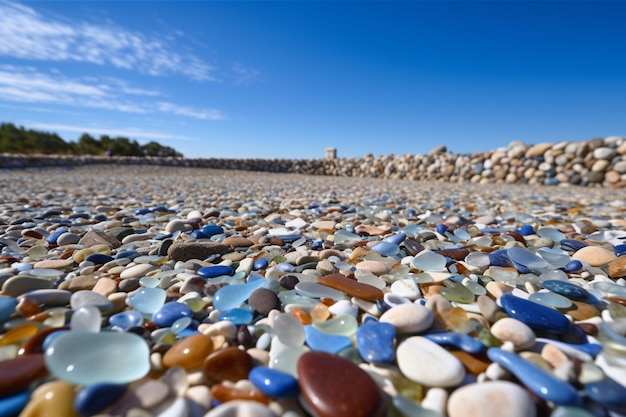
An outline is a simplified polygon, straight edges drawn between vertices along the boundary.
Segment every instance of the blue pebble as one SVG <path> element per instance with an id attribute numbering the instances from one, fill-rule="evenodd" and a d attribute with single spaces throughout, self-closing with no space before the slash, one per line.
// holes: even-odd
<path id="1" fill-rule="evenodd" d="M 376 252 L 386 257 L 393 256 L 398 253 L 400 249 L 397 244 L 384 241 L 379 241 L 372 246 L 371 249 Z"/>
<path id="2" fill-rule="evenodd" d="M 150 211 L 155 212 L 169 212 L 169 210 L 166 206 L 162 205 L 158 205 L 150 209 Z"/>
<path id="3" fill-rule="evenodd" d="M 502 307 L 508 315 L 523 322 L 533 329 L 544 330 L 560 334 L 565 333 L 571 328 L 571 324 L 564 314 L 558 311 L 534 302 L 520 298 L 510 294 L 505 294 L 499 299 Z"/>
<path id="4" fill-rule="evenodd" d="M 576 272 L 580 271 L 583 267 L 582 263 L 578 260 L 572 260 L 565 265 L 565 271 L 570 272 Z"/>
<path id="5" fill-rule="evenodd" d="M 115 259 L 120 259 L 127 258 L 131 260 L 132 260 L 140 255 L 139 254 L 136 250 L 123 250 L 125 251 L 121 251 L 116 254 Z"/>
<path id="6" fill-rule="evenodd" d="M 175 301 L 171 301 L 162 305 L 158 310 L 153 313 L 152 320 L 158 327 L 169 327 L 177 320 L 183 317 L 193 317 L 193 311 L 185 304 Z"/>
<path id="7" fill-rule="evenodd" d="M 382 299 L 377 299 L 376 301 L 376 305 L 378 310 L 381 314 L 385 312 L 391 308 L 392 307 L 388 304 Z"/>
<path id="8" fill-rule="evenodd" d="M 441 234 L 444 235 L 448 230 L 448 226 L 447 226 L 444 224 L 438 224 L 436 227 L 436 231 Z"/>
<path id="9" fill-rule="evenodd" d="M 292 243 L 301 238 L 303 237 L 300 235 L 289 235 L 287 236 L 280 236 L 280 239 L 285 243 Z"/>
<path id="10" fill-rule="evenodd" d="M 315 328 L 311 325 L 306 325 L 304 329 L 305 331 L 305 342 L 312 350 L 325 352 L 335 354 L 347 348 L 352 346 L 352 341 L 350 337 L 339 335 L 332 335 L 323 333 Z"/>
<path id="11" fill-rule="evenodd" d="M 153 240 L 162 241 L 166 239 L 172 238 L 173 234 L 169 233 L 162 233 L 152 238 Z"/>
<path id="12" fill-rule="evenodd" d="M 193 230 L 189 235 L 195 239 L 208 239 L 210 236 L 206 234 L 200 230 Z"/>
<path id="13" fill-rule="evenodd" d="M 521 274 L 528 274 L 532 273 L 532 270 L 529 268 L 514 261 L 511 261 L 512 264 L 515 269 Z"/>
<path id="14" fill-rule="evenodd" d="M 416 217 L 417 215 L 417 211 L 415 209 L 411 208 L 409 209 L 408 209 L 406 213 L 407 217 L 412 218 Z"/>
<path id="15" fill-rule="evenodd" d="M 500 249 L 495 251 L 488 254 L 489 259 L 492 266 L 507 267 L 514 266 L 511 260 L 509 257 L 506 249 Z"/>
<path id="16" fill-rule="evenodd" d="M 187 327 L 179 333 L 177 334 L 177 338 L 179 339 L 183 339 L 190 336 L 201 333 L 195 328 Z"/>
<path id="17" fill-rule="evenodd" d="M 605 377 L 604 379 L 584 385 L 586 394 L 595 401 L 610 408 L 617 407 L 623 408 L 626 407 L 626 388 L 609 377 Z"/>
<path id="18" fill-rule="evenodd" d="M 46 242 L 53 245 L 56 244 L 58 239 L 62 234 L 67 232 L 69 230 L 65 227 L 58 227 L 57 229 L 46 238 Z"/>
<path id="19" fill-rule="evenodd" d="M 535 233 L 533 226 L 529 225 L 524 225 L 522 226 L 521 226 L 518 232 L 519 234 L 523 236 L 527 236 Z"/>
<path id="20" fill-rule="evenodd" d="M 426 338 L 440 345 L 451 345 L 469 353 L 477 353 L 481 352 L 485 349 L 485 345 L 478 340 L 466 334 L 454 332 L 449 332 L 436 332 L 423 335 Z"/>
<path id="21" fill-rule="evenodd" d="M 96 265 L 102 265 L 113 260 L 114 259 L 110 256 L 104 254 L 98 253 L 94 253 L 89 255 L 85 258 L 85 261 L 92 262 Z"/>
<path id="22" fill-rule="evenodd" d="M 248 379 L 264 394 L 273 398 L 292 398 L 297 396 L 299 392 L 298 380 L 290 374 L 264 366 L 256 366 L 249 372 Z"/>
<path id="23" fill-rule="evenodd" d="M 209 224 L 211 225 L 206 225 L 200 229 L 204 234 L 210 238 L 211 237 L 215 235 L 219 235 L 224 233 L 224 231 L 222 227 L 215 225 L 213 225 Z"/>
<path id="24" fill-rule="evenodd" d="M 0 295 L 0 324 L 8 320 L 15 310 L 16 305 L 17 307 L 17 302 L 14 298 L 6 296 Z"/>
<path id="25" fill-rule="evenodd" d="M 232 267 L 225 265 L 216 265 L 212 266 L 208 266 L 198 269 L 197 274 L 202 277 L 207 278 L 212 278 L 225 275 L 232 276 L 235 272 Z"/>
<path id="26" fill-rule="evenodd" d="M 295 266 L 287 262 L 282 262 L 276 265 L 276 269 L 277 269 L 283 272 L 288 272 L 286 273 L 292 272 L 295 270 Z"/>
<path id="27" fill-rule="evenodd" d="M 267 258 L 262 257 L 258 259 L 253 263 L 253 268 L 255 271 L 262 270 L 266 269 L 269 264 Z"/>
<path id="28" fill-rule="evenodd" d="M 230 310 L 224 311 L 219 315 L 218 320 L 221 321 L 229 321 L 236 325 L 248 324 L 251 323 L 253 316 L 252 312 L 248 310 L 237 308 L 235 308 Z"/>
<path id="29" fill-rule="evenodd" d="M 323 249 L 323 241 L 320 239 L 316 239 L 318 240 L 313 241 L 310 246 L 309 246 L 311 250 L 319 250 Z"/>
<path id="30" fill-rule="evenodd" d="M 74 400 L 74 408 L 80 415 L 92 415 L 97 414 L 109 407 L 113 403 L 122 397 L 127 390 L 127 386 L 122 384 L 102 383 L 97 384 L 86 385 L 79 391 Z"/>
<path id="31" fill-rule="evenodd" d="M 618 255 L 618 257 L 626 254 L 626 244 L 622 244 L 614 246 L 614 252 L 617 257 Z"/>
<path id="32" fill-rule="evenodd" d="M 401 232 L 386 237 L 381 241 L 386 242 L 392 243 L 396 245 L 400 245 L 406 238 L 407 236 L 405 233 Z"/>
<path id="33" fill-rule="evenodd" d="M 109 323 L 112 325 L 120 328 L 126 330 L 132 327 L 137 327 L 143 324 L 144 319 L 141 313 L 135 310 L 129 310 L 123 312 L 117 313 L 109 317 Z"/>
<path id="34" fill-rule="evenodd" d="M 530 362 L 525 360 L 516 354 L 497 348 L 490 348 L 487 352 L 489 359 L 499 364 L 505 368 L 518 378 L 527 388 L 539 397 L 545 400 L 550 401 L 558 405 L 582 405 L 582 400 L 575 388 L 569 384 L 557 378 L 550 373 L 545 371 L 536 365 Z"/>
<path id="35" fill-rule="evenodd" d="M 368 321 L 358 328 L 356 334 L 356 343 L 360 356 L 366 361 L 372 363 L 391 363 L 395 358 L 394 340 L 396 335 L 396 330 L 394 326 L 389 323 L 382 323 L 375 321 Z"/>
<path id="36" fill-rule="evenodd" d="M 553 292 L 561 295 L 570 299 L 582 301 L 585 300 L 589 297 L 589 292 L 581 287 L 566 281 L 556 280 L 547 280 L 542 282 L 543 287 Z"/>
<path id="37" fill-rule="evenodd" d="M 150 209 L 146 208 L 140 208 L 135 210 L 134 214 L 140 216 L 140 215 L 144 215 L 150 213 Z"/>
<path id="38" fill-rule="evenodd" d="M 563 250 L 576 251 L 584 247 L 588 246 L 586 243 L 575 239 L 563 239 L 559 242 Z"/>
<path id="39" fill-rule="evenodd" d="M 13 395 L 6 397 L 0 399 L 0 417 L 13 417 L 18 415 L 28 402 L 31 394 L 29 390 L 25 390 Z"/>

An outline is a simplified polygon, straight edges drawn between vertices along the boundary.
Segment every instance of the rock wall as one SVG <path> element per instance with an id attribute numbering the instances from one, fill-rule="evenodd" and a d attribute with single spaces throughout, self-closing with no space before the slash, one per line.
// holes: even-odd
<path id="1" fill-rule="evenodd" d="M 583 142 L 566 142 L 526 145 L 520 142 L 512 142 L 508 147 L 474 154 L 459 154 L 448 152 L 445 146 L 440 146 L 425 155 L 418 154 L 375 156 L 368 154 L 360 158 L 312 159 L 256 159 L 125 157 L 24 155 L 4 154 L 0 155 L 0 168 L 6 169 L 30 167 L 66 167 L 99 164 L 142 165 L 159 165 L 288 173 L 319 175 L 404 179 L 418 181 L 470 182 L 483 184 L 498 183 L 521 183 L 560 186 L 576 185 L 585 186 L 626 187 L 626 138 L 614 136 L 605 138 L 596 138 Z"/>

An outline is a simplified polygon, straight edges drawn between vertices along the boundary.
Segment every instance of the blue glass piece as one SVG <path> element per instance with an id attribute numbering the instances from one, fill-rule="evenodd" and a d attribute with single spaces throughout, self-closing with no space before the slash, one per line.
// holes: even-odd
<path id="1" fill-rule="evenodd" d="M 399 245 L 406 239 L 407 235 L 405 233 L 401 232 L 386 237 L 381 241 L 385 242 L 392 243 L 396 245 Z"/>
<path id="2" fill-rule="evenodd" d="M 499 364 L 516 376 L 527 388 L 539 397 L 545 400 L 550 401 L 558 405 L 582 405 L 582 400 L 575 388 L 566 382 L 562 381 L 533 363 L 525 360 L 516 354 L 497 348 L 490 348 L 487 352 L 489 359 Z"/>
<path id="3" fill-rule="evenodd" d="M 123 312 L 117 313 L 109 317 L 109 323 L 112 325 L 126 330 L 132 327 L 137 327 L 142 325 L 144 321 L 143 315 L 139 312 L 135 310 L 129 310 Z"/>
<path id="4" fill-rule="evenodd" d="M 183 317 L 193 317 L 193 311 L 185 304 L 175 301 L 171 301 L 164 304 L 157 310 L 153 313 L 152 320 L 158 327 L 169 327 L 177 320 Z"/>
<path id="5" fill-rule="evenodd" d="M 219 315 L 218 320 L 221 321 L 229 321 L 236 325 L 248 324 L 252 321 L 253 315 L 251 311 L 238 308 L 235 308 L 230 310 L 224 311 Z"/>
<path id="6" fill-rule="evenodd" d="M 547 280 L 542 282 L 543 287 L 553 292 L 574 300 L 585 301 L 589 296 L 589 292 L 581 287 L 566 281 L 556 280 Z"/>
<path id="7" fill-rule="evenodd" d="M 485 348 L 484 344 L 478 340 L 466 334 L 454 332 L 435 332 L 426 334 L 422 336 L 440 345 L 451 345 L 469 353 L 477 353 L 482 352 Z"/>
<path id="8" fill-rule="evenodd" d="M 518 231 L 518 233 L 522 236 L 527 236 L 535 233 L 533 226 L 529 225 L 522 225 Z"/>
<path id="9" fill-rule="evenodd" d="M 323 241 L 320 239 L 318 239 L 311 243 L 312 244 L 308 247 L 312 250 L 321 250 L 323 247 Z"/>
<path id="10" fill-rule="evenodd" d="M 578 260 L 572 260 L 565 265 L 565 271 L 570 272 L 577 272 L 581 270 L 583 266 L 582 264 L 583 263 Z"/>
<path id="11" fill-rule="evenodd" d="M 505 294 L 499 299 L 502 307 L 508 315 L 523 322 L 533 329 L 544 330 L 560 334 L 565 333 L 571 328 L 571 324 L 564 314 L 558 311 L 534 302 L 523 299 L 510 294 Z"/>
<path id="12" fill-rule="evenodd" d="M 115 259 L 119 259 L 126 258 L 132 260 L 140 255 L 139 254 L 136 250 L 123 250 L 125 251 L 121 251 L 116 254 Z"/>
<path id="13" fill-rule="evenodd" d="M 220 288 L 215 294 L 213 298 L 213 305 L 217 311 L 225 311 L 233 309 L 238 307 L 247 300 L 256 289 L 263 287 L 266 281 L 265 279 L 250 279 L 246 284 L 240 284 L 228 285 Z"/>
<path id="14" fill-rule="evenodd" d="M 154 240 L 162 241 L 163 240 L 171 238 L 174 235 L 171 233 L 163 233 L 151 238 Z"/>
<path id="15" fill-rule="evenodd" d="M 295 266 L 287 262 L 282 262 L 276 265 L 276 269 L 277 269 L 283 272 L 288 272 L 286 273 L 292 272 L 295 270 Z"/>
<path id="16" fill-rule="evenodd" d="M 518 263 L 514 261 L 511 261 L 513 267 L 521 274 L 528 274 L 532 273 L 532 270 L 525 266 Z"/>
<path id="17" fill-rule="evenodd" d="M 329 353 L 336 354 L 342 350 L 352 346 L 352 341 L 350 337 L 339 335 L 331 335 L 321 332 L 313 327 L 311 324 L 304 327 L 305 333 L 305 342 L 312 350 L 328 352 Z"/>
<path id="18" fill-rule="evenodd" d="M 223 227 L 215 225 L 209 224 L 204 226 L 200 229 L 203 233 L 209 237 L 216 235 L 219 235 L 224 233 Z"/>
<path id="19" fill-rule="evenodd" d="M 234 275 L 235 270 L 231 267 L 226 265 L 214 265 L 212 266 L 208 266 L 198 269 L 197 274 L 202 277 L 207 278 L 214 278 L 219 276 L 223 276 L 225 275 L 230 276 Z"/>
<path id="20" fill-rule="evenodd" d="M 508 255 L 508 251 L 505 249 L 500 249 L 495 251 L 488 254 L 490 265 L 495 266 L 503 267 L 507 267 L 514 266 L 510 259 Z"/>
<path id="21" fill-rule="evenodd" d="M 626 244 L 620 244 L 614 246 L 614 251 L 615 255 L 619 257 L 619 256 L 626 255 Z"/>
<path id="22" fill-rule="evenodd" d="M 257 271 L 266 269 L 269 264 L 267 258 L 262 257 L 258 259 L 253 263 L 253 270 Z"/>
<path id="23" fill-rule="evenodd" d="M 0 417 L 14 417 L 18 415 L 28 402 L 31 394 L 29 390 L 25 390 L 13 395 L 6 397 L 0 399 Z"/>
<path id="24" fill-rule="evenodd" d="M 444 224 L 438 224 L 436 227 L 436 231 L 441 234 L 444 235 L 448 230 L 448 226 Z"/>
<path id="25" fill-rule="evenodd" d="M 168 212 L 169 210 L 166 206 L 162 205 L 158 205 L 151 208 L 150 211 L 155 212 Z"/>
<path id="26" fill-rule="evenodd" d="M 142 313 L 151 315 L 156 311 L 164 304 L 166 297 L 166 292 L 160 288 L 142 288 L 135 293 L 128 301 L 131 306 Z"/>
<path id="27" fill-rule="evenodd" d="M 68 231 L 69 230 L 65 227 L 58 227 L 57 229 L 46 238 L 46 242 L 53 245 L 56 244 L 59 237 L 60 236 Z"/>
<path id="28" fill-rule="evenodd" d="M 74 408 L 80 415 L 94 415 L 99 413 L 107 408 L 112 404 L 122 397 L 127 390 L 127 386 L 122 384 L 101 383 L 99 384 L 86 385 L 79 391 L 74 400 Z"/>
<path id="29" fill-rule="evenodd" d="M 102 265 L 113 260 L 114 259 L 110 256 L 104 254 L 98 253 L 94 253 L 89 255 L 85 258 L 85 261 L 92 262 L 96 265 Z"/>
<path id="30" fill-rule="evenodd" d="M 562 249 L 570 251 L 574 251 L 574 252 L 584 247 L 588 246 L 588 244 L 584 242 L 574 239 L 563 239 L 558 243 L 560 244 Z"/>
<path id="31" fill-rule="evenodd" d="M 208 239 L 210 236 L 206 234 L 200 230 L 192 230 L 194 231 L 190 232 L 190 236 L 194 238 L 195 239 Z"/>
<path id="32" fill-rule="evenodd" d="M 299 392 L 298 380 L 290 374 L 264 366 L 255 366 L 250 372 L 248 376 L 249 381 L 263 393 L 268 396 L 274 398 L 293 398 L 297 396 Z"/>
<path id="33" fill-rule="evenodd" d="M 302 235 L 287 235 L 278 237 L 285 243 L 292 243 L 299 239 L 303 237 Z"/>
<path id="34" fill-rule="evenodd" d="M 381 323 L 374 320 L 368 321 L 358 328 L 356 334 L 356 342 L 359 353 L 362 359 L 371 363 L 391 363 L 395 358 L 394 340 L 396 333 L 395 327 L 389 323 Z"/>
<path id="35" fill-rule="evenodd" d="M 14 298 L 2 295 L 0 295 L 0 324 L 8 320 L 15 310 L 16 306 L 17 306 L 17 302 Z"/>
<path id="36" fill-rule="evenodd" d="M 150 213 L 150 209 L 146 208 L 140 208 L 135 210 L 134 214 L 140 216 L 140 215 L 144 215 Z"/>
<path id="37" fill-rule="evenodd" d="M 617 407 L 626 408 L 626 388 L 609 377 L 605 377 L 604 379 L 594 382 L 589 383 L 584 386 L 586 394 L 595 401 L 610 408 Z"/>
<path id="38" fill-rule="evenodd" d="M 384 256 L 388 257 L 396 255 L 400 249 L 398 245 L 396 244 L 384 241 L 379 241 L 372 246 L 371 249 L 376 252 Z"/>

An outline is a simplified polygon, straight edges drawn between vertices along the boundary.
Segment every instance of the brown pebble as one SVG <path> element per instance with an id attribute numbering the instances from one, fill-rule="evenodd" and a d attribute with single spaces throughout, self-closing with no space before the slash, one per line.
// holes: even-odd
<path id="1" fill-rule="evenodd" d="M 344 292 L 353 297 L 360 298 L 367 301 L 375 301 L 383 298 L 383 292 L 379 289 L 370 285 L 358 282 L 341 274 L 332 274 L 321 277 L 317 281 L 318 283 Z"/>
<path id="2" fill-rule="evenodd" d="M 297 363 L 298 381 L 303 399 L 317 417 L 381 417 L 386 415 L 385 402 L 380 390 L 372 378 L 363 370 L 349 360 L 339 356 L 319 351 L 309 351 L 302 355 Z"/>
<path id="3" fill-rule="evenodd" d="M 575 325 L 580 328 L 588 335 L 593 336 L 597 336 L 598 332 L 598 327 L 592 323 L 579 323 Z"/>
<path id="4" fill-rule="evenodd" d="M 168 258 L 175 261 L 181 261 L 185 262 L 192 259 L 196 259 L 203 260 L 212 255 L 221 255 L 231 251 L 229 247 L 223 244 L 214 242 L 190 241 L 192 242 L 187 242 L 175 243 L 170 246 L 168 250 Z"/>
<path id="5" fill-rule="evenodd" d="M 461 261 L 465 259 L 469 252 L 469 250 L 465 248 L 460 248 L 456 249 L 442 249 L 435 252 L 443 256 L 448 257 L 457 261 Z"/>
<path id="6" fill-rule="evenodd" d="M 249 298 L 248 304 L 255 309 L 258 313 L 267 316 L 271 310 L 277 309 L 280 310 L 281 306 L 281 303 L 276 293 L 266 288 L 259 288 L 252 293 Z"/>
<path id="7" fill-rule="evenodd" d="M 232 236 L 225 238 L 221 243 L 222 245 L 229 246 L 233 248 L 245 247 L 249 247 L 253 245 L 255 243 L 250 240 L 250 239 L 238 236 Z"/>
<path id="8" fill-rule="evenodd" d="M 459 349 L 452 349 L 448 351 L 459 360 L 471 375 L 477 375 L 481 373 L 486 371 L 491 362 L 485 353 L 482 352 L 480 353 L 471 354 Z"/>
<path id="9" fill-rule="evenodd" d="M 112 294 L 116 292 L 118 285 L 116 281 L 110 278 L 106 277 L 100 277 L 97 281 L 92 290 L 93 291 L 107 297 Z"/>
<path id="10" fill-rule="evenodd" d="M 0 396 L 8 396 L 17 393 L 26 389 L 34 382 L 46 376 L 48 373 L 45 363 L 43 354 L 22 355 L 15 358 L 2 361 L 2 366 L 0 366 Z"/>
<path id="11" fill-rule="evenodd" d="M 555 346 L 547 342 L 543 347 L 541 351 L 541 357 L 549 363 L 555 368 L 557 368 L 567 362 L 569 362 L 568 356 Z"/>
<path id="12" fill-rule="evenodd" d="M 91 290 L 96 286 L 97 280 L 95 276 L 89 275 L 80 275 L 70 279 L 66 280 L 61 283 L 58 287 L 59 290 L 66 290 L 72 292 L 76 292 L 82 290 Z"/>
<path id="13" fill-rule="evenodd" d="M 236 347 L 228 347 L 212 353 L 205 360 L 203 366 L 203 372 L 210 385 L 216 384 L 225 381 L 230 381 L 235 382 L 243 379 L 247 379 L 248 375 L 254 364 L 253 358 L 244 351 Z"/>
<path id="14" fill-rule="evenodd" d="M 222 403 L 230 401 L 239 400 L 253 401 L 268 405 L 270 403 L 269 398 L 256 389 L 237 388 L 233 386 L 227 386 L 224 384 L 216 384 L 211 387 L 210 392 L 212 398 Z"/>
<path id="15" fill-rule="evenodd" d="M 599 310 L 593 306 L 584 302 L 575 300 L 571 300 L 573 306 L 564 312 L 572 317 L 576 321 L 580 320 L 584 320 L 588 319 L 592 317 L 600 316 Z"/>
<path id="16" fill-rule="evenodd" d="M 213 350 L 213 344 L 211 338 L 201 333 L 187 337 L 177 342 L 165 353 L 162 360 L 163 366 L 167 368 L 179 366 L 187 370 L 192 370 L 202 366 L 206 358 L 210 355 Z"/>
<path id="17" fill-rule="evenodd" d="M 626 276 L 626 255 L 622 255 L 611 261 L 603 268 L 607 274 L 611 278 L 618 278 Z"/>
<path id="18" fill-rule="evenodd" d="M 121 242 L 119 240 L 107 233 L 95 229 L 89 231 L 83 235 L 78 244 L 86 247 L 90 247 L 101 244 L 105 244 L 111 248 L 117 248 L 121 246 Z"/>

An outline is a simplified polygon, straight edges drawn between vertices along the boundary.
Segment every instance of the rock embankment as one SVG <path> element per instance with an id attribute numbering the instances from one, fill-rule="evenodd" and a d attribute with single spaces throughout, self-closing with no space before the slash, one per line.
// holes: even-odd
<path id="1" fill-rule="evenodd" d="M 460 154 L 449 152 L 445 146 L 439 146 L 427 154 L 416 154 L 376 156 L 369 154 L 358 158 L 306 159 L 185 158 L 77 156 L 21 155 L 3 154 L 0 158 L 0 168 L 17 168 L 39 166 L 57 166 L 62 167 L 101 164 L 142 165 L 157 165 L 288 173 L 369 178 L 404 179 L 418 181 L 469 182 L 482 184 L 501 183 L 516 183 L 520 184 L 601 186 L 620 188 L 626 186 L 626 138 L 614 136 L 605 138 L 596 138 L 582 142 L 564 142 L 529 145 L 515 141 L 505 148 L 470 154 Z"/>

